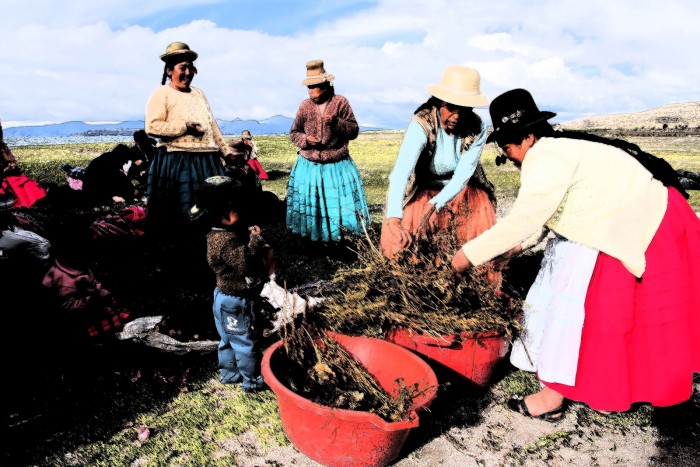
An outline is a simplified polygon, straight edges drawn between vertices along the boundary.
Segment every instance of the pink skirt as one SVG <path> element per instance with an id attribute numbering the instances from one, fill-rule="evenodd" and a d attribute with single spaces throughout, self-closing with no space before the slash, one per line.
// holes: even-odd
<path id="1" fill-rule="evenodd" d="M 700 372 L 700 296 L 695 289 L 700 283 L 700 221 L 687 202 L 676 189 L 669 189 L 668 207 L 665 215 L 646 253 L 646 269 L 641 280 L 637 280 L 618 260 L 601 252 L 598 257 L 586 296 L 584 320 L 575 386 L 543 382 L 547 386 L 562 394 L 567 399 L 584 402 L 594 409 L 609 411 L 626 411 L 635 402 L 648 402 L 655 406 L 668 406 L 684 402 L 691 397 L 693 389 L 693 372 Z"/>

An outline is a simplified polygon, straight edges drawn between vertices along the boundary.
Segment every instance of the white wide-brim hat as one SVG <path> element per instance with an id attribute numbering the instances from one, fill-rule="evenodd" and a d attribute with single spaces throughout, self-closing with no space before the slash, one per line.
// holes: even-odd
<path id="1" fill-rule="evenodd" d="M 426 91 L 433 96 L 452 104 L 464 107 L 479 107 L 488 105 L 489 99 L 480 92 L 480 74 L 474 69 L 464 66 L 449 66 L 445 71 L 440 82 L 427 87 Z"/>

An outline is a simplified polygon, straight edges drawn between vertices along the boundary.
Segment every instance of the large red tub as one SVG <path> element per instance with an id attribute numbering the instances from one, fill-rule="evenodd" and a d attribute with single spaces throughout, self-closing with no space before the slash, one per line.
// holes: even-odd
<path id="1" fill-rule="evenodd" d="M 397 329 L 389 332 L 386 337 L 390 341 L 414 351 L 458 373 L 470 381 L 482 387 L 487 385 L 496 365 L 507 353 L 510 342 L 502 333 L 495 332 L 477 333 L 462 332 L 457 336 L 445 336 L 437 337 L 419 334 L 407 329 Z"/>
<path id="2" fill-rule="evenodd" d="M 353 337 L 336 334 L 328 334 L 347 349 L 375 377 L 382 387 L 392 394 L 397 394 L 398 388 L 395 379 L 402 377 L 407 385 L 418 383 L 419 389 L 425 390 L 414 402 L 413 411 L 407 421 L 389 422 L 372 413 L 332 408 L 315 403 L 300 396 L 283 385 L 276 376 L 284 373 L 283 356 L 279 350 L 283 342 L 277 342 L 265 351 L 262 362 L 262 374 L 269 387 L 275 392 L 284 429 L 291 442 L 303 453 L 313 460 L 328 466 L 385 466 L 398 456 L 411 428 L 418 426 L 418 411 L 430 405 L 437 392 L 437 379 L 431 368 L 421 358 L 401 347 L 383 340 L 363 337 Z"/>

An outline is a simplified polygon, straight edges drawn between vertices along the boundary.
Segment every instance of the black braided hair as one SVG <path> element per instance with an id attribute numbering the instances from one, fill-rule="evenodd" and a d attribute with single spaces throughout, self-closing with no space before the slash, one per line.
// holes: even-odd
<path id="1" fill-rule="evenodd" d="M 689 195 L 682 186 L 677 173 L 669 163 L 664 159 L 644 151 L 637 145 L 622 139 L 605 137 L 581 131 L 567 130 L 555 130 L 547 121 L 542 121 L 515 132 L 509 133 L 498 139 L 498 143 L 501 147 L 507 144 L 521 144 L 524 138 L 531 134 L 538 138 L 545 137 L 574 139 L 604 144 L 618 148 L 634 158 L 647 170 L 651 173 L 653 177 L 661 182 L 667 187 L 672 187 L 676 189 L 688 200 Z"/>
<path id="2" fill-rule="evenodd" d="M 177 63 L 179 63 L 179 60 L 173 60 L 175 61 L 170 60 L 172 61 L 166 61 L 162 77 L 161 85 L 162 85 L 166 84 L 168 76 L 167 70 L 170 68 L 172 70 Z M 195 75 L 196 75 L 198 71 L 194 64 L 192 66 L 192 70 Z"/>

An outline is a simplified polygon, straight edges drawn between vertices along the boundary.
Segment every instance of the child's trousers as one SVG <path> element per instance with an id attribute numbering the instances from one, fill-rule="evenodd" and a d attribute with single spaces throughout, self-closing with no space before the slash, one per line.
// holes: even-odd
<path id="1" fill-rule="evenodd" d="M 260 372 L 261 353 L 257 342 L 256 332 L 253 328 L 255 315 L 259 301 L 246 299 L 241 297 L 225 294 L 218 287 L 214 291 L 213 310 L 216 328 L 221 338 L 218 348 L 218 365 L 221 383 L 237 383 L 242 381 L 242 389 L 247 390 L 259 389 L 264 383 Z"/>

